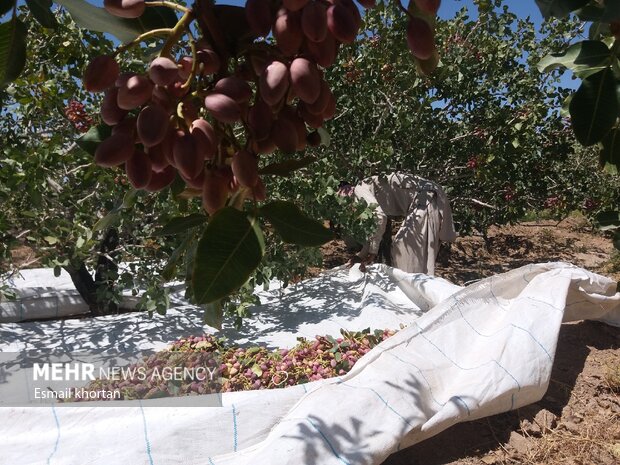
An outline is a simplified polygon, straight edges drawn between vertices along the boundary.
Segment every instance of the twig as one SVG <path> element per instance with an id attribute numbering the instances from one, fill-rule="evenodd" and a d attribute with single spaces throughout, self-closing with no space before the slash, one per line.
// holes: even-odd
<path id="1" fill-rule="evenodd" d="M 494 439 L 500 447 L 502 449 L 508 454 L 511 454 L 508 450 L 499 439 L 496 434 L 492 426 L 491 425 L 489 418 L 487 416 L 486 421 L 487 425 Z"/>
<path id="2" fill-rule="evenodd" d="M 26 234 L 27 234 L 32 231 L 29 229 L 26 230 L 20 233 L 14 238 L 18 239 Z"/>
<path id="3" fill-rule="evenodd" d="M 76 205 L 77 203 L 78 205 L 84 202 L 89 198 L 93 196 L 97 191 L 95 188 L 92 192 L 83 198 L 76 201 Z"/>
<path id="4" fill-rule="evenodd" d="M 84 168 L 87 168 L 93 165 L 91 164 L 93 163 L 90 163 L 86 164 L 80 165 L 65 172 L 65 176 L 67 176 L 72 174 Z"/>
<path id="5" fill-rule="evenodd" d="M 160 56 L 167 57 L 169 56 L 172 48 L 178 41 L 182 36 L 184 32 L 188 29 L 189 23 L 194 19 L 194 15 L 192 10 L 187 10 L 182 17 L 172 29 L 169 36 L 160 53 Z"/>
<path id="6" fill-rule="evenodd" d="M 457 197 L 452 200 L 452 202 L 457 202 L 461 200 L 468 201 L 475 204 L 488 208 L 495 210 L 499 210 L 499 207 L 495 206 L 479 200 L 472 198 Z"/>
<path id="7" fill-rule="evenodd" d="M 117 55 L 134 46 L 145 40 L 155 36 L 171 36 L 173 33 L 173 29 L 167 28 L 162 28 L 160 29 L 155 29 L 144 33 L 137 37 L 132 41 L 118 47 L 118 49 L 113 54 Z"/>

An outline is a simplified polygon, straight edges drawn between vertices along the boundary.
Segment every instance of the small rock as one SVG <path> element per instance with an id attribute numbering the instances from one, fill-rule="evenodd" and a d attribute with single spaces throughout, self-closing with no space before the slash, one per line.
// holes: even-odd
<path id="1" fill-rule="evenodd" d="M 541 432 L 546 433 L 553 429 L 557 424 L 557 416 L 551 412 L 545 409 L 543 409 L 538 412 L 534 418 L 534 423 L 539 427 Z"/>
<path id="2" fill-rule="evenodd" d="M 523 419 L 520 424 L 520 427 L 523 433 L 533 436 L 538 436 L 541 434 L 541 430 L 538 424 L 535 423 L 527 419 Z"/>
<path id="3" fill-rule="evenodd" d="M 507 445 L 514 449 L 517 453 L 525 455 L 527 454 L 530 448 L 531 440 L 526 438 L 514 431 L 512 431 Z"/>
<path id="4" fill-rule="evenodd" d="M 490 454 L 481 458 L 481 460 L 484 464 L 489 465 L 493 465 L 497 463 L 498 463 L 498 458 L 491 454 Z"/>
<path id="5" fill-rule="evenodd" d="M 563 415 L 562 419 L 568 422 L 569 422 L 577 424 L 581 423 L 583 420 L 583 416 L 575 412 L 571 412 L 567 415 Z"/>
<path id="6" fill-rule="evenodd" d="M 563 428 L 572 433 L 578 435 L 580 434 L 580 429 L 579 425 L 572 421 L 567 420 L 563 420 L 560 424 Z"/>

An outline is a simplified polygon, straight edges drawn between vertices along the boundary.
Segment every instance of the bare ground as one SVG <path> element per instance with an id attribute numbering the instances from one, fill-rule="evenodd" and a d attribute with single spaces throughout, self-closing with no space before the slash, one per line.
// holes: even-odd
<path id="1" fill-rule="evenodd" d="M 561 332 L 549 388 L 544 398 L 537 403 L 518 410 L 454 426 L 437 436 L 391 456 L 383 465 L 485 465 L 521 464 L 620 465 L 620 329 L 593 322 L 564 324 Z M 443 253 L 436 274 L 458 284 L 464 284 L 528 264 L 552 261 L 566 261 L 616 280 L 620 279 L 620 261 L 609 239 L 593 232 L 583 218 L 568 218 L 560 223 L 549 221 L 532 222 L 490 229 L 487 245 L 481 237 L 458 238 L 447 257 Z M 346 262 L 347 254 L 342 243 L 335 241 L 325 246 L 324 268 L 332 267 Z"/>

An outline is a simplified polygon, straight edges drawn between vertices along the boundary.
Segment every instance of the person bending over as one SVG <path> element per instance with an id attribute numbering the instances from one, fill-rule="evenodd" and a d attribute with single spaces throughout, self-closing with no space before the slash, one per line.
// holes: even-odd
<path id="1" fill-rule="evenodd" d="M 403 172 L 398 172 L 387 175 L 370 177 L 353 186 L 346 183 L 340 187 L 339 194 L 365 200 L 367 204 L 375 206 L 375 213 L 377 220 L 377 227 L 374 233 L 362 246 L 361 250 L 353 261 L 359 261 L 364 266 L 375 260 L 390 217 L 405 217 L 402 225 L 395 235 L 389 248 L 392 266 L 407 272 L 434 275 L 435 261 L 439 251 L 440 241 L 453 242 L 456 238 L 452 215 L 448 199 L 443 189 L 437 183 Z"/>

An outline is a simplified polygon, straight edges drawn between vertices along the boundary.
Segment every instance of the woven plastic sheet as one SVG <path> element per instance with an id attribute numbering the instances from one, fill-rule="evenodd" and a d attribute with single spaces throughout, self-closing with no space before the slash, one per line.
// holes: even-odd
<path id="1" fill-rule="evenodd" d="M 76 289 L 69 274 L 63 270 L 56 277 L 52 268 L 37 268 L 23 270 L 7 279 L 0 280 L 0 284 L 6 285 L 15 295 L 15 299 L 7 300 L 0 300 L 0 323 L 20 322 L 30 320 L 51 319 L 90 313 L 89 307 Z M 133 296 L 130 290 L 123 293 L 121 305 L 126 308 L 132 309 L 136 307 L 140 299 L 140 294 Z M 177 283 L 168 286 L 172 294 L 171 304 L 182 303 L 183 287 Z"/>
<path id="2" fill-rule="evenodd" d="M 296 335 L 333 334 L 341 327 L 350 329 L 408 326 L 364 356 L 345 377 L 270 391 L 254 391 L 222 394 L 222 408 L 182 408 L 183 400 L 178 398 L 179 408 L 153 407 L 154 399 L 132 408 L 89 408 L 69 407 L 5 408 L 0 411 L 0 435 L 4 443 L 1 463 L 101 464 L 118 463 L 153 464 L 380 464 L 389 454 L 432 436 L 454 424 L 517 408 L 540 400 L 547 389 L 562 321 L 593 319 L 620 326 L 620 296 L 613 281 L 564 263 L 533 265 L 489 278 L 462 289 L 437 278 L 407 274 L 374 265 L 367 274 L 339 269 L 285 292 L 279 300 L 275 294 L 263 295 L 266 303 L 254 310 L 256 316 L 248 323 L 257 330 L 257 339 L 272 345 L 292 345 Z M 189 309 L 179 308 L 166 319 L 137 321 L 133 315 L 104 319 L 110 333 L 124 336 L 100 339 L 97 348 L 129 341 L 129 327 L 134 331 L 134 341 L 147 339 L 152 346 L 164 342 L 150 337 L 161 330 L 169 341 L 177 332 L 194 333 L 200 326 Z M 25 324 L 0 325 L 1 349 L 42 345 L 22 339 L 35 331 L 50 335 L 49 344 L 60 327 Z M 94 341 L 80 338 L 80 328 L 75 328 L 77 344 L 92 345 Z M 250 332 L 236 336 L 239 342 L 248 342 Z M 83 330 L 99 322 L 84 322 Z"/>

